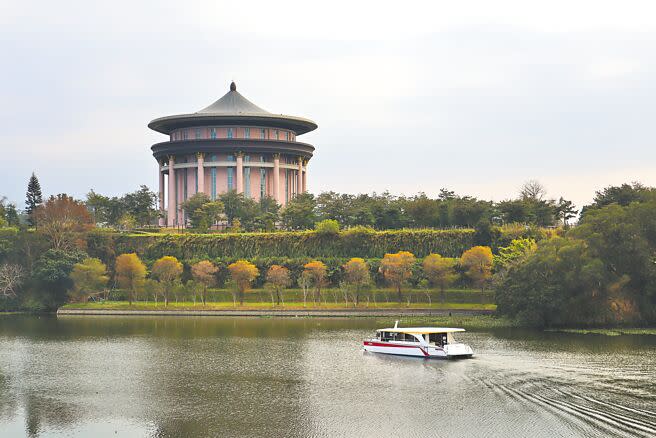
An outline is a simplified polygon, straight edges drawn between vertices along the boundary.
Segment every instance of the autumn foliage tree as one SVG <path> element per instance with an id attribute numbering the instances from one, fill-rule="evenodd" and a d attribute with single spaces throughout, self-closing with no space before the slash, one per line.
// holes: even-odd
<path id="1" fill-rule="evenodd" d="M 393 254 L 387 253 L 381 261 L 380 271 L 381 271 L 386 281 L 397 290 L 398 302 L 402 302 L 401 288 L 412 276 L 412 270 L 416 260 L 415 256 L 411 253 L 406 251 L 402 251 Z"/>
<path id="2" fill-rule="evenodd" d="M 191 270 L 193 278 L 202 286 L 201 291 L 201 300 L 203 305 L 206 305 L 207 289 L 216 284 L 216 273 L 219 269 L 208 260 L 204 260 L 192 265 Z"/>
<path id="3" fill-rule="evenodd" d="M 475 285 L 481 288 L 481 292 L 483 292 L 486 284 L 492 276 L 493 256 L 490 248 L 486 246 L 476 246 L 462 253 L 460 261 L 461 266 L 466 270 L 465 273 Z"/>
<path id="4" fill-rule="evenodd" d="M 105 288 L 109 279 L 106 267 L 98 258 L 87 258 L 81 262 L 74 265 L 70 277 L 73 282 L 73 288 L 69 293 L 70 300 L 85 302 L 92 296 L 101 293 Z"/>
<path id="5" fill-rule="evenodd" d="M 353 295 L 355 307 L 359 304 L 360 293 L 362 289 L 369 284 L 371 280 L 369 271 L 369 267 L 363 258 L 352 258 L 343 266 L 344 272 L 344 280 L 348 286 L 350 286 L 353 290 Z"/>
<path id="6" fill-rule="evenodd" d="M 276 300 L 276 304 L 280 305 L 282 303 L 284 306 L 284 300 L 282 294 L 282 290 L 287 287 L 291 284 L 290 274 L 288 269 L 282 266 L 273 264 L 268 270 L 266 276 L 266 280 L 270 287 L 275 293 Z"/>
<path id="7" fill-rule="evenodd" d="M 134 252 L 129 254 L 121 254 L 116 259 L 115 266 L 116 280 L 120 288 L 127 290 L 129 303 L 131 305 L 135 295 L 136 291 L 140 289 L 144 283 L 147 270 L 145 265 Z"/>
<path id="8" fill-rule="evenodd" d="M 322 261 L 314 260 L 304 265 L 304 270 L 302 276 L 304 274 L 314 288 L 315 292 L 314 297 L 315 302 L 321 302 L 321 291 L 322 287 L 326 285 L 327 270 L 326 266 Z"/>
<path id="9" fill-rule="evenodd" d="M 179 262 L 177 258 L 170 256 L 164 256 L 156 261 L 153 265 L 151 275 L 161 283 L 165 306 L 168 306 L 169 297 L 169 293 L 172 288 L 175 281 L 180 278 L 183 271 L 182 263 Z"/>
<path id="10" fill-rule="evenodd" d="M 237 291 L 239 297 L 240 305 L 243 305 L 245 292 L 248 291 L 252 283 L 259 274 L 257 267 L 253 264 L 245 260 L 240 260 L 234 263 L 233 263 L 228 266 L 230 277 Z"/>
<path id="11" fill-rule="evenodd" d="M 424 273 L 430 284 L 434 287 L 439 287 L 440 291 L 441 301 L 445 302 L 445 289 L 455 281 L 458 276 L 455 271 L 456 259 L 442 257 L 440 254 L 431 254 L 424 258 L 422 265 Z"/>
<path id="12" fill-rule="evenodd" d="M 68 250 L 73 248 L 76 238 L 76 234 L 87 231 L 93 227 L 93 220 L 86 207 L 82 202 L 76 200 L 65 194 L 60 194 L 56 196 L 52 196 L 42 205 L 37 206 L 34 213 L 39 228 L 39 232 L 46 237 L 50 244 L 52 249 L 57 249 Z"/>

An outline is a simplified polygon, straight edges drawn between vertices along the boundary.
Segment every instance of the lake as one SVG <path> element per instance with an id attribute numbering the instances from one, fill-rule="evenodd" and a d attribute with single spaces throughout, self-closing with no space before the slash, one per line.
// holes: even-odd
<path id="1" fill-rule="evenodd" d="M 453 361 L 375 355 L 361 351 L 362 339 L 388 320 L 363 318 L 359 319 L 82 316 L 50 317 L 0 315 L 0 436 L 92 436 L 96 438 L 114 436 L 277 436 L 294 437 L 365 436 L 452 437 L 479 436 L 569 437 L 656 436 L 656 336 L 606 336 L 511 330 L 461 333 L 458 339 L 471 345 L 476 355 L 473 359 Z"/>

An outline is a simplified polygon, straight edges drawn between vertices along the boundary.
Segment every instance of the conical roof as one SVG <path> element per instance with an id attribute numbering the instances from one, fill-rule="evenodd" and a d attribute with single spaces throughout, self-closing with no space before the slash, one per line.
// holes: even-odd
<path id="1" fill-rule="evenodd" d="M 197 112 L 197 114 L 235 115 L 246 114 L 253 114 L 270 115 L 271 113 L 259 107 L 247 99 L 236 90 L 236 85 L 233 81 L 230 85 L 230 91 L 222 97 L 207 107 Z"/>
<path id="2" fill-rule="evenodd" d="M 237 91 L 236 84 L 232 82 L 228 93 L 207 107 L 194 113 L 168 116 L 155 119 L 149 123 L 149 127 L 154 130 L 166 134 L 170 134 L 172 130 L 179 128 L 203 126 L 244 124 L 245 125 L 268 126 L 294 130 L 298 136 L 318 128 L 316 123 L 306 118 L 271 113 L 259 107 L 247 99 Z"/>

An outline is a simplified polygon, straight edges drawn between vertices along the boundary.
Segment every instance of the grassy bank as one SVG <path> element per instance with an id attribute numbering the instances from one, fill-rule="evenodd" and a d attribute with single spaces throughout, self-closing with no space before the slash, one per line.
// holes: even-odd
<path id="1" fill-rule="evenodd" d="M 598 328 L 594 329 L 561 329 L 547 330 L 549 331 L 582 334 L 589 334 L 610 336 L 631 335 L 656 335 L 656 328 Z"/>
<path id="2" fill-rule="evenodd" d="M 289 302 L 282 306 L 275 306 L 270 302 L 247 302 L 242 305 L 234 306 L 233 301 L 213 302 L 205 304 L 190 302 L 170 302 L 167 307 L 161 302 L 135 302 L 131 305 L 126 301 L 105 301 L 103 302 L 71 303 L 62 306 L 63 309 L 121 310 L 196 310 L 200 311 L 209 310 L 298 310 L 302 309 L 309 310 L 357 309 L 350 302 L 348 306 L 343 302 L 330 302 L 315 306 L 309 303 L 304 307 L 303 302 Z M 362 304 L 357 307 L 358 310 L 395 309 L 424 309 L 447 310 L 495 310 L 497 305 L 491 304 L 463 303 L 434 303 L 430 306 L 426 303 L 411 303 L 410 306 L 384 302 L 376 305 L 371 304 L 367 306 Z"/>

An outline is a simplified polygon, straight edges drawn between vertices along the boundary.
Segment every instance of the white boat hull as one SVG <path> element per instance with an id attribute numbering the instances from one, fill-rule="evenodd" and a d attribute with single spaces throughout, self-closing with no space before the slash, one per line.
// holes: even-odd
<path id="1" fill-rule="evenodd" d="M 364 350 L 370 352 L 375 353 L 397 355 L 430 358 L 466 358 L 471 357 L 473 353 L 470 347 L 464 344 L 456 344 L 446 345 L 444 348 L 431 345 L 421 345 L 417 343 L 401 342 L 386 342 L 374 339 L 364 341 L 363 346 Z"/>

